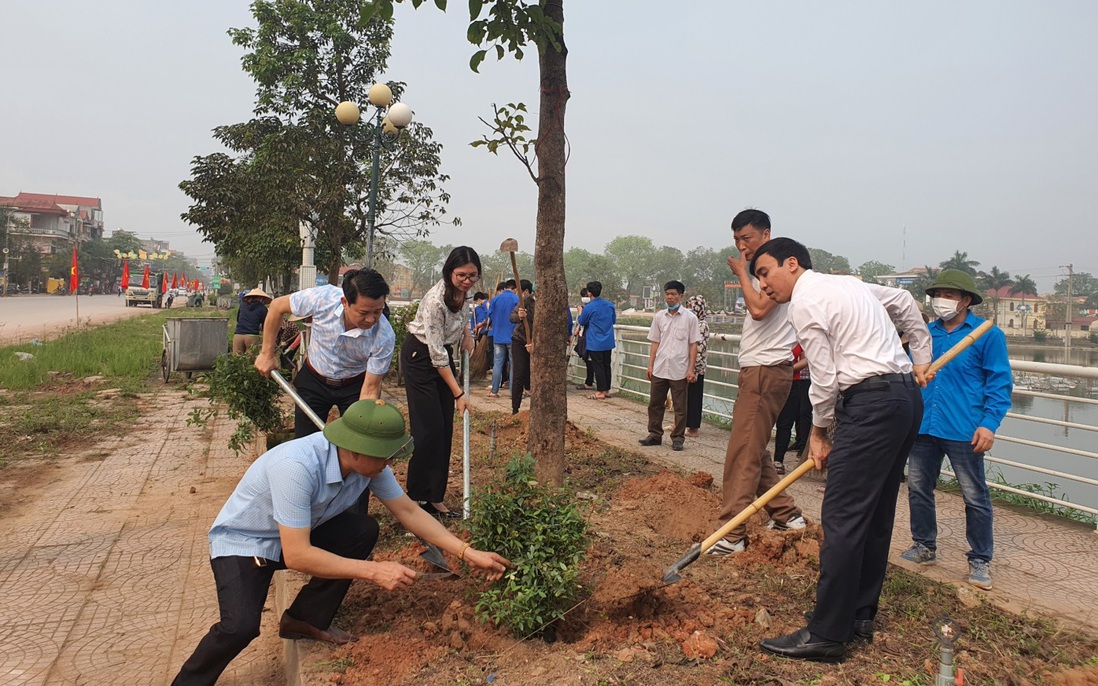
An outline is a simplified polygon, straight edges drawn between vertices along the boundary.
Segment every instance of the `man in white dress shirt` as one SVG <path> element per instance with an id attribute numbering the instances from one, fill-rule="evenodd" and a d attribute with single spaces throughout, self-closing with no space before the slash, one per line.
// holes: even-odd
<path id="1" fill-rule="evenodd" d="M 866 284 L 853 277 L 814 273 L 806 247 L 790 238 L 776 238 L 757 249 L 750 269 L 769 298 L 779 303 L 790 302 L 790 316 L 808 360 L 812 381 L 813 427 L 809 442 L 809 455 L 819 469 L 828 464 L 828 483 L 820 516 L 824 532 L 816 604 L 806 627 L 786 636 L 761 641 L 766 652 L 797 659 L 836 661 L 844 659 L 846 643 L 854 639 L 871 640 L 892 534 L 897 497 L 904 464 L 919 429 L 923 408 L 919 387 L 925 385 L 932 352 L 930 336 L 912 296 L 904 290 Z M 912 359 L 905 354 L 896 331 L 896 324 L 909 335 Z M 828 427 L 835 422 L 834 440 L 828 438 Z"/>

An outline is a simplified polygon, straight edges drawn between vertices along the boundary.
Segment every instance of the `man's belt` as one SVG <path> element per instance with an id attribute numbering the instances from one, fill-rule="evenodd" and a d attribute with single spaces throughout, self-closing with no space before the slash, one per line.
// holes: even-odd
<path id="1" fill-rule="evenodd" d="M 314 375 L 326 385 L 333 388 L 338 388 L 364 381 L 365 375 L 365 371 L 353 377 L 342 379 L 337 379 L 326 377 L 319 373 L 306 359 L 306 366 L 311 370 Z"/>
<path id="2" fill-rule="evenodd" d="M 914 384 L 914 376 L 910 373 L 891 373 L 874 376 L 865 379 L 841 392 L 841 396 L 845 398 L 858 393 L 874 391 L 883 391 L 888 389 L 891 383 L 906 383 Z"/>

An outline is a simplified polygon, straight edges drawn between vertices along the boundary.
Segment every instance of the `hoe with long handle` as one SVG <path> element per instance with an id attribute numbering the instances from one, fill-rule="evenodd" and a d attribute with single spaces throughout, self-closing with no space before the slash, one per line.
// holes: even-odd
<path id="1" fill-rule="evenodd" d="M 773 498 L 813 468 L 815 463 L 809 458 L 802 464 L 754 501 L 727 523 L 700 543 L 696 544 L 680 559 L 665 571 L 662 580 L 665 584 L 677 583 L 681 578 L 681 573 L 683 569 L 697 560 L 702 554 L 764 507 Z M 935 373 L 976 341 L 994 325 L 990 319 L 983 323 L 931 364 L 928 374 Z"/>

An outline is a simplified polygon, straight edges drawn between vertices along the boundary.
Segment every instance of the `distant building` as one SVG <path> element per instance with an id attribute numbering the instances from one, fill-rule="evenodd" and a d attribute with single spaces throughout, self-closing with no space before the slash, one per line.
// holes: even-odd
<path id="1" fill-rule="evenodd" d="M 38 252 L 51 254 L 68 251 L 77 242 L 102 238 L 104 225 L 101 199 L 97 198 L 20 192 L 16 197 L 0 197 L 0 206 L 12 209 L 15 221 L 12 233 L 20 233 Z"/>
<path id="2" fill-rule="evenodd" d="M 879 283 L 886 286 L 903 288 L 915 283 L 921 278 L 927 276 L 927 269 L 924 267 L 915 267 L 906 271 L 897 273 L 880 275 L 876 277 Z"/>
<path id="3" fill-rule="evenodd" d="M 984 299 L 988 317 L 996 318 L 999 327 L 1008 335 L 1028 335 L 1031 331 L 1046 330 L 1046 318 L 1050 309 L 1047 301 L 1044 297 L 1027 294 L 1023 297 L 1021 293 L 1011 293 L 1011 285 L 998 290 L 988 289 L 985 294 Z M 1061 307 L 1061 320 L 1063 319 Z"/>

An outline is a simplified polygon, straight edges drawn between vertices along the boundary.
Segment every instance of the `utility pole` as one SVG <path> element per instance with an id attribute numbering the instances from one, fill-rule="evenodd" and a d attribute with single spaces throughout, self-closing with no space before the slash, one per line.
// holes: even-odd
<path id="1" fill-rule="evenodd" d="M 310 225 L 304 221 L 299 221 L 299 235 L 302 245 L 302 261 L 299 272 L 299 290 L 304 290 L 316 285 L 316 277 L 317 271 L 314 262 L 315 241 L 313 231 Z"/>
<path id="2" fill-rule="evenodd" d="M 1073 306 L 1073 264 L 1060 267 L 1068 269 L 1068 276 L 1067 295 L 1065 305 L 1065 350 L 1070 353 L 1071 343 L 1071 330 Z M 1070 364 L 1070 358 L 1064 362 Z"/>

